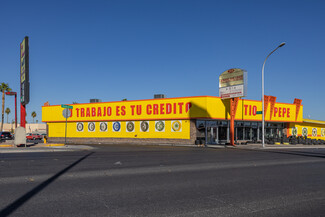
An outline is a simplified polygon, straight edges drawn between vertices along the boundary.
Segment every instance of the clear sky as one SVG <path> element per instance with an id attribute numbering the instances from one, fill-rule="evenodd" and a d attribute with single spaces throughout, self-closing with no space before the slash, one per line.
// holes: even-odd
<path id="1" fill-rule="evenodd" d="M 261 100 L 261 73 L 263 62 L 267 55 L 282 42 L 286 42 L 285 46 L 273 53 L 267 61 L 265 68 L 265 94 L 276 96 L 278 102 L 293 103 L 294 98 L 301 98 L 304 106 L 304 118 L 325 120 L 325 102 L 324 97 L 325 67 L 325 0 L 271 0 L 239 1 L 180 0 L 57 0 L 53 1 L 39 0 L 0 0 L 0 82 L 7 82 L 13 90 L 19 92 L 19 45 L 25 36 L 30 36 L 30 102 L 27 106 L 27 121 L 32 123 L 31 112 L 36 111 L 38 120 L 41 121 L 41 107 L 47 100 L 51 104 L 87 103 L 92 97 L 107 101 L 150 99 L 157 93 L 165 94 L 169 97 L 197 96 L 204 95 L 218 96 L 218 76 L 224 71 L 231 68 L 242 68 L 248 71 L 248 90 L 247 99 Z M 8 120 L 14 120 L 14 97 L 6 96 L 6 106 L 12 110 Z"/>

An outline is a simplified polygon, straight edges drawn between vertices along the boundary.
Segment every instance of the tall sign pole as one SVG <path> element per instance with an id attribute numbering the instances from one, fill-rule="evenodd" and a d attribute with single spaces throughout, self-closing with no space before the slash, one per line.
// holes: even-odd
<path id="1" fill-rule="evenodd" d="M 222 73 L 219 77 L 219 95 L 223 100 L 226 99 L 230 99 L 230 134 L 230 145 L 235 146 L 235 139 L 234 141 L 235 133 L 235 129 L 234 124 L 237 107 L 239 99 L 239 97 L 243 97 L 246 96 L 247 88 L 247 71 L 237 68 L 232 68 Z"/>
<path id="2" fill-rule="evenodd" d="M 20 45 L 20 120 L 20 126 L 25 128 L 26 124 L 26 106 L 29 102 L 29 51 L 29 38 L 26 36 Z"/>
<path id="3" fill-rule="evenodd" d="M 69 105 L 62 104 L 61 107 L 65 109 L 62 112 L 63 117 L 66 119 L 65 124 L 65 143 L 64 143 L 66 146 L 67 131 L 67 120 L 71 115 L 71 109 L 73 109 L 73 106 L 69 106 Z"/>

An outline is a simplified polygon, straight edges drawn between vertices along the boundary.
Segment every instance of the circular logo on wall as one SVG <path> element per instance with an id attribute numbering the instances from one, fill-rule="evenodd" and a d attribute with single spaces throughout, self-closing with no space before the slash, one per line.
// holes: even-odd
<path id="1" fill-rule="evenodd" d="M 114 122 L 112 126 L 113 126 L 113 131 L 118 132 L 120 131 L 121 127 L 121 126 L 120 122 Z"/>
<path id="2" fill-rule="evenodd" d="M 181 121 L 176 120 L 178 121 L 173 121 L 172 124 L 172 130 L 176 132 L 180 132 L 181 130 L 181 125 L 182 127 Z"/>
<path id="3" fill-rule="evenodd" d="M 297 127 L 293 127 L 292 130 L 292 134 L 293 136 L 297 136 Z"/>
<path id="4" fill-rule="evenodd" d="M 146 132 L 147 132 L 149 128 L 149 124 L 148 121 L 142 121 L 140 124 L 141 131 Z"/>
<path id="5" fill-rule="evenodd" d="M 107 131 L 107 123 L 105 122 L 101 122 L 100 125 L 100 131 L 103 132 Z"/>
<path id="6" fill-rule="evenodd" d="M 323 129 L 325 128 L 321 129 L 321 136 L 324 137 L 325 137 L 325 129 Z"/>
<path id="7" fill-rule="evenodd" d="M 83 132 L 84 126 L 82 122 L 78 122 L 76 126 L 78 132 Z"/>
<path id="8" fill-rule="evenodd" d="M 94 132 L 95 130 L 95 123 L 93 122 L 89 122 L 88 125 L 88 131 L 90 132 Z"/>
<path id="9" fill-rule="evenodd" d="M 317 128 L 313 128 L 312 131 L 312 135 L 313 137 L 317 137 Z"/>
<path id="10" fill-rule="evenodd" d="M 134 132 L 134 129 L 135 127 L 133 122 L 129 121 L 128 123 L 127 121 L 126 128 L 128 132 Z"/>
<path id="11" fill-rule="evenodd" d="M 302 136 L 308 136 L 308 128 L 304 127 L 302 129 Z"/>
<path id="12" fill-rule="evenodd" d="M 165 125 L 164 121 L 156 121 L 155 125 L 156 131 L 162 132 L 163 130 L 164 132 Z"/>

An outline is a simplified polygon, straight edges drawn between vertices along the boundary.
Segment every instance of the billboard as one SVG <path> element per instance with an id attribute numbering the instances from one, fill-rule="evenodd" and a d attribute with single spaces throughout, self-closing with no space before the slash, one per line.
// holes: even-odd
<path id="1" fill-rule="evenodd" d="M 29 103 L 29 41 L 27 36 L 26 36 L 20 45 L 20 76 L 21 102 L 24 106 L 25 105 Z"/>
<path id="2" fill-rule="evenodd" d="M 223 99 L 231 98 L 240 97 L 246 96 L 247 92 L 247 71 L 242 69 L 236 68 L 232 68 L 222 73 L 219 77 L 219 96 Z"/>

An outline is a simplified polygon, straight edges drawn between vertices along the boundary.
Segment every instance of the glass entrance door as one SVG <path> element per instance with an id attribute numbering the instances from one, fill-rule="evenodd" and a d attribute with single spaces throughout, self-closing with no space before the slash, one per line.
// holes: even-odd
<path id="1" fill-rule="evenodd" d="M 218 127 L 208 127 L 207 130 L 207 143 L 210 144 L 218 144 Z"/>
<path id="2" fill-rule="evenodd" d="M 219 127 L 219 141 L 226 142 L 227 142 L 228 138 L 227 136 L 228 134 L 228 128 L 226 127 Z"/>

